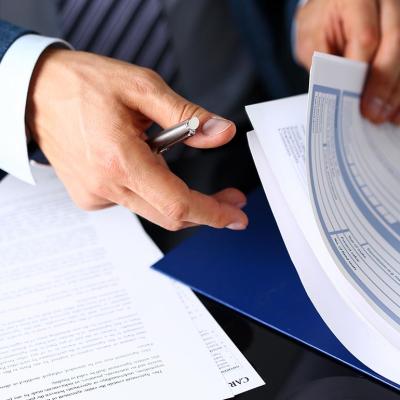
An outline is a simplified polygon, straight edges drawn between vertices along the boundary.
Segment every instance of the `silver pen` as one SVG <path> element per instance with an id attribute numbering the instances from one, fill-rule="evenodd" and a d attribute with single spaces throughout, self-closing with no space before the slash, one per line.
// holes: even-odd
<path id="1" fill-rule="evenodd" d="M 198 117 L 193 117 L 169 128 L 162 131 L 156 136 L 148 140 L 148 143 L 152 150 L 157 153 L 162 153 L 166 151 L 174 145 L 183 141 L 194 135 L 200 123 Z"/>

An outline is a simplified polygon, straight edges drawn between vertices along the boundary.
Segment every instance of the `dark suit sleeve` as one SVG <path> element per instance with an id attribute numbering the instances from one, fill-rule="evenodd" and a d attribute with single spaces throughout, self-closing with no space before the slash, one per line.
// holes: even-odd
<path id="1" fill-rule="evenodd" d="M 28 30 L 14 25 L 4 20 L 0 20 L 0 62 L 9 48 L 14 42 L 16 40 L 20 37 L 24 35 L 32 32 Z M 0 180 L 7 174 L 0 170 Z"/>
<path id="2" fill-rule="evenodd" d="M 28 30 L 14 25 L 4 20 L 0 20 L 0 63 L 4 55 L 15 40 L 24 35 L 32 32 Z"/>

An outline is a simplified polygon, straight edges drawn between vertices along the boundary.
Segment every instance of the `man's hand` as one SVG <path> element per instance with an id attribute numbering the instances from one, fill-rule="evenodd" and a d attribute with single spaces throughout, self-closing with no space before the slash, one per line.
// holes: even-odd
<path id="1" fill-rule="evenodd" d="M 370 63 L 370 68 L 362 99 L 361 109 L 364 115 L 373 122 L 378 123 L 390 121 L 400 125 L 400 0 L 309 0 L 304 6 L 299 8 L 296 18 L 296 54 L 298 59 L 305 67 L 310 68 L 312 55 L 315 50 L 347 57 L 353 59 Z"/>
<path id="2" fill-rule="evenodd" d="M 245 205 L 245 196 L 236 189 L 227 189 L 212 196 L 208 196 L 189 189 L 184 182 L 170 172 L 162 157 L 152 153 L 145 141 L 145 131 L 153 121 L 165 128 L 194 116 L 200 119 L 200 132 L 185 143 L 200 148 L 218 147 L 229 141 L 235 135 L 235 127 L 233 123 L 214 115 L 182 98 L 172 91 L 156 73 L 146 69 L 92 54 L 51 48 L 40 59 L 31 82 L 27 110 L 27 123 L 34 140 L 38 143 L 67 189 L 73 200 L 83 209 L 96 209 L 115 204 L 120 204 L 166 229 L 175 230 L 200 224 L 219 228 L 244 229 L 248 223 L 246 215 L 239 209 Z"/>

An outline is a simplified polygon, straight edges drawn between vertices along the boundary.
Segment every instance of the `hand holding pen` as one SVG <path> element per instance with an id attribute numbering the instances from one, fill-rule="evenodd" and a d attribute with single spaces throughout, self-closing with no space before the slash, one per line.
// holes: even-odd
<path id="1" fill-rule="evenodd" d="M 153 144 L 158 152 L 175 143 L 168 141 L 177 133 L 189 136 L 196 129 L 196 134 L 190 137 L 183 136 L 186 145 L 201 148 L 218 147 L 230 141 L 236 132 L 234 124 L 211 113 L 179 96 L 155 73 L 150 70 L 89 53 L 72 51 L 54 48 L 45 52 L 36 67 L 31 82 L 26 113 L 28 126 L 33 140 L 38 144 L 63 182 L 71 197 L 83 209 L 96 209 L 118 204 L 169 230 L 175 230 L 196 225 L 207 225 L 220 228 L 245 229 L 248 219 L 241 209 L 247 198 L 239 191 L 230 187 L 214 195 L 206 195 L 190 189 L 186 184 L 169 170 L 162 156 L 152 151 L 143 134 L 153 121 L 163 128 L 176 126 L 163 134 L 163 147 L 159 148 L 157 140 Z"/>

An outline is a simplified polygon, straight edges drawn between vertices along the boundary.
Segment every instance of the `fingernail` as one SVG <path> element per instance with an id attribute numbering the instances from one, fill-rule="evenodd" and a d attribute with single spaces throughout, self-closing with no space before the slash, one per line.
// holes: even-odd
<path id="1" fill-rule="evenodd" d="M 235 204 L 236 207 L 241 209 L 245 207 L 247 203 L 248 202 L 245 201 L 241 202 Z"/>
<path id="2" fill-rule="evenodd" d="M 367 110 L 369 117 L 373 119 L 373 120 L 377 120 L 380 119 L 382 110 L 384 105 L 384 103 L 382 99 L 377 97 L 374 97 L 367 101 Z"/>
<path id="3" fill-rule="evenodd" d="M 240 222 L 235 222 L 226 226 L 227 229 L 234 230 L 242 230 L 246 229 L 246 225 Z"/>
<path id="4" fill-rule="evenodd" d="M 202 128 L 202 133 L 207 136 L 215 136 L 222 133 L 232 125 L 232 122 L 229 121 L 218 117 L 212 117 L 206 122 L 205 123 Z"/>

